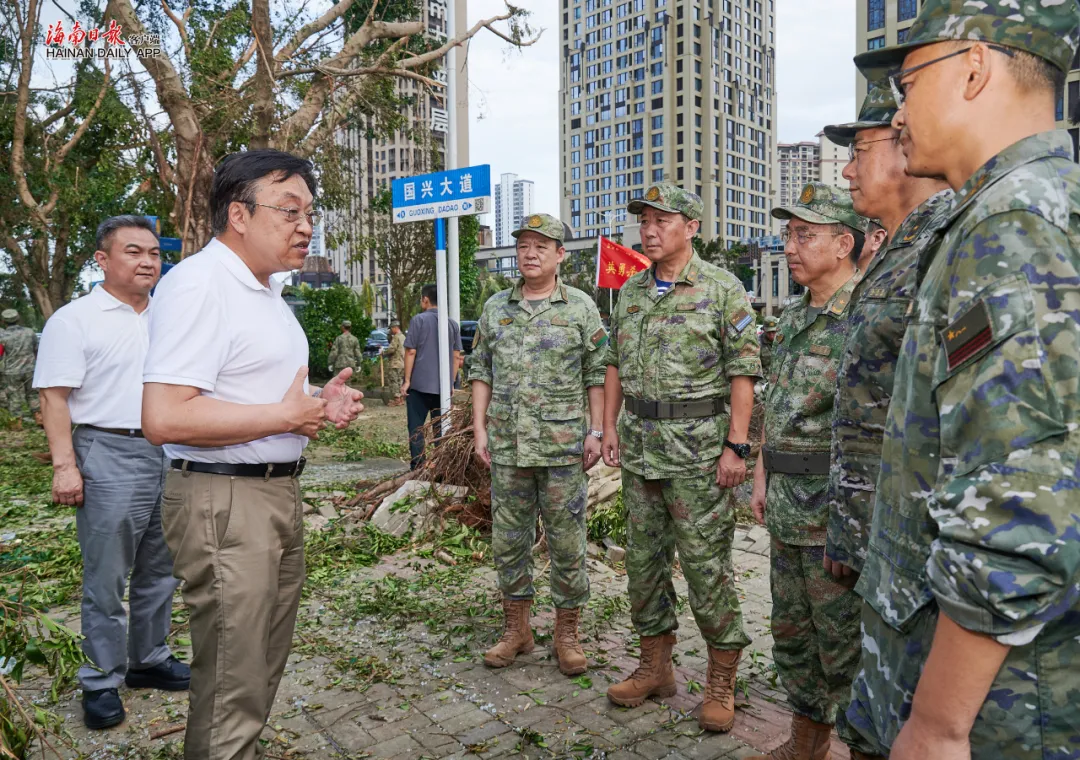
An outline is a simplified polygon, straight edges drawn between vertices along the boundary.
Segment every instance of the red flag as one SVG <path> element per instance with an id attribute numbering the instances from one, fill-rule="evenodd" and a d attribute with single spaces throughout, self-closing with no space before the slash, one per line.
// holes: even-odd
<path id="1" fill-rule="evenodd" d="M 620 289 L 629 277 L 652 266 L 650 260 L 645 256 L 630 248 L 618 244 L 601 236 L 598 245 L 597 287 L 613 289 Z"/>

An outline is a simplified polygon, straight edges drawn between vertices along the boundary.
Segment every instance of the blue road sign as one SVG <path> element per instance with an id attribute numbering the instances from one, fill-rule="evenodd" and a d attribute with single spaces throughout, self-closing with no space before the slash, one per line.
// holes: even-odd
<path id="1" fill-rule="evenodd" d="M 399 179 L 392 182 L 393 223 L 422 221 L 486 213 L 492 210 L 490 165 L 474 166 Z"/>
<path id="2" fill-rule="evenodd" d="M 159 247 L 162 252 L 181 252 L 182 248 L 182 240 L 178 238 L 164 237 L 159 237 Z"/>

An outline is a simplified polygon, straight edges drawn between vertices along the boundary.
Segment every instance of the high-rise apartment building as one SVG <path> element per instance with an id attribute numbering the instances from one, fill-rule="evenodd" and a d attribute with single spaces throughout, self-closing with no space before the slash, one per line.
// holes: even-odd
<path id="1" fill-rule="evenodd" d="M 780 143 L 777 148 L 780 180 L 777 196 L 776 206 L 788 206 L 796 203 L 805 184 L 820 180 L 821 147 L 819 142 L 805 141 L 797 143 Z"/>
<path id="2" fill-rule="evenodd" d="M 856 52 L 876 49 L 905 42 L 910 28 L 926 0 L 856 0 L 857 45 Z M 1064 91 L 1058 100 L 1056 112 L 1058 128 L 1067 129 L 1072 137 L 1075 159 L 1080 152 L 1080 57 L 1079 53 L 1073 61 Z M 856 71 L 856 103 L 860 105 L 867 92 L 868 84 L 865 78 Z"/>
<path id="3" fill-rule="evenodd" d="M 519 179 L 517 174 L 505 173 L 500 176 L 500 182 L 495 185 L 494 194 L 496 247 L 513 245 L 512 232 L 520 227 L 522 219 L 533 213 L 534 185 L 532 181 Z"/>
<path id="4" fill-rule="evenodd" d="M 338 131 L 335 141 L 350 153 L 343 164 L 351 180 L 352 190 L 348 209 L 326 212 L 325 247 L 332 267 L 343 283 L 358 291 L 369 280 L 377 293 L 373 319 L 379 327 L 387 325 L 392 309 L 387 279 L 377 264 L 373 251 L 363 244 L 369 243 L 373 233 L 370 209 L 373 198 L 394 179 L 444 169 L 446 142 L 450 129 L 445 89 L 432 90 L 416 80 L 398 78 L 396 85 L 398 95 L 413 100 L 406 113 L 408 125 L 387 137 L 371 137 L 365 124 L 358 124 Z M 422 4 L 429 35 L 436 44 L 443 44 L 447 38 L 447 3 L 455 2 L 456 37 L 464 34 L 468 27 L 466 20 L 467 0 L 423 0 Z M 458 53 L 457 110 L 453 130 L 457 144 L 458 166 L 467 166 L 469 161 L 468 80 L 464 54 Z M 449 74 L 445 67 L 434 73 L 433 79 L 445 83 Z"/>
<path id="5" fill-rule="evenodd" d="M 703 237 L 722 237 L 727 243 L 767 234 L 771 230 L 776 124 L 775 58 L 775 0 L 558 0 L 561 14 L 560 171 L 563 194 L 560 216 L 582 236 L 621 234 L 626 218 L 618 212 L 654 182 L 671 182 L 697 193 L 704 201 Z"/>
<path id="6" fill-rule="evenodd" d="M 849 182 L 841 175 L 849 160 L 848 149 L 835 144 L 825 136 L 824 131 L 817 134 L 819 145 L 819 179 L 822 183 L 836 187 L 845 189 L 849 187 Z"/>

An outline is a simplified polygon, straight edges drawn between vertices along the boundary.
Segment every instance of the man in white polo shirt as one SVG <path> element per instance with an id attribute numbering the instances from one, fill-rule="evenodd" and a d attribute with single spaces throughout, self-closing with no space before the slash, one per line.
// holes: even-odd
<path id="1" fill-rule="evenodd" d="M 282 283 L 271 278 L 274 273 L 301 269 L 317 217 L 312 210 L 316 185 L 312 163 L 276 150 L 257 150 L 228 155 L 216 168 L 210 199 L 214 237 L 203 250 L 172 268 L 158 289 L 150 325 L 150 347 L 144 370 L 143 426 L 150 441 L 163 444 L 170 464 L 161 505 L 165 534 L 190 612 L 193 647 L 192 676 L 185 743 L 186 760 L 251 760 L 263 754 L 258 739 L 271 710 L 290 647 L 304 576 L 304 550 L 300 475 L 305 444 L 329 423 L 343 429 L 362 411 L 361 394 L 345 385 L 353 370 L 345 369 L 321 389 L 307 386 L 308 344 L 302 329 L 281 295 Z"/>
<path id="2" fill-rule="evenodd" d="M 161 275 L 159 243 L 150 222 L 142 216 L 118 216 L 106 220 L 98 227 L 95 260 L 104 272 L 104 282 L 85 296 L 59 309 L 46 323 L 40 344 L 33 385 L 40 390 L 42 416 L 53 460 L 53 501 L 76 507 L 76 523 L 83 560 L 83 593 L 81 615 L 84 651 L 90 663 L 79 669 L 86 725 L 94 730 L 120 724 L 126 715 L 117 688 L 125 679 L 129 686 L 186 690 L 191 670 L 172 656 L 165 642 L 170 628 L 172 598 L 177 585 L 162 530 L 160 500 L 164 477 L 163 450 L 145 440 L 141 431 L 142 369 L 147 350 L 151 290 Z M 125 614 L 122 597 L 130 574 L 129 613 Z"/>

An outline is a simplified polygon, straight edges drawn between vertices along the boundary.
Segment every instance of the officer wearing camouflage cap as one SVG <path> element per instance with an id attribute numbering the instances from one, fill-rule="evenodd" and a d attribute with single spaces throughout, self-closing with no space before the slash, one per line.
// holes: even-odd
<path id="1" fill-rule="evenodd" d="M 604 457 L 608 465 L 621 466 L 628 535 L 626 562 L 632 621 L 641 638 L 641 664 L 628 679 L 609 688 L 607 697 L 620 706 L 637 706 L 651 695 L 672 696 L 676 690 L 671 655 L 678 623 L 671 571 L 676 546 L 689 589 L 690 607 L 708 647 L 707 685 L 698 723 L 705 730 L 726 731 L 733 727 L 735 674 L 742 649 L 748 644 L 733 579 L 731 552 L 734 530 L 733 489 L 747 478 L 748 434 L 755 380 L 761 372 L 754 313 L 744 287 L 733 275 L 699 259 L 691 243 L 698 230 L 704 206 L 698 196 L 674 185 L 658 184 L 628 204 L 628 212 L 640 215 L 643 250 L 654 266 L 631 277 L 622 288 L 612 321 L 613 339 L 605 392 Z"/>
<path id="2" fill-rule="evenodd" d="M 0 330 L 0 343 L 3 347 L 3 351 L 0 355 L 0 399 L 6 398 L 7 411 L 13 420 L 31 422 L 40 415 L 38 394 L 33 391 L 32 383 L 37 347 L 37 339 L 34 330 L 19 324 L 20 316 L 16 309 L 5 309 L 0 315 L 5 327 Z"/>
<path id="3" fill-rule="evenodd" d="M 556 608 L 555 653 L 561 673 L 574 676 L 585 671 L 588 664 L 577 637 L 580 611 L 589 598 L 586 552 L 587 471 L 599 461 L 603 418 L 605 358 L 608 336 L 592 297 L 563 283 L 557 273 L 565 255 L 564 241 L 569 229 L 547 213 L 528 216 L 514 233 L 520 277 L 513 289 L 498 292 L 486 302 L 479 322 L 468 370 L 473 392 L 473 417 L 476 455 L 492 470 L 492 544 L 505 616 L 503 636 L 484 656 L 486 666 L 500 668 L 512 664 L 517 654 L 533 651 L 534 643 L 529 617 L 533 598 L 532 559 L 537 511 L 544 524 L 552 570 L 551 593 Z"/>
<path id="4" fill-rule="evenodd" d="M 340 326 L 342 334 L 335 338 L 328 359 L 328 367 L 331 373 L 339 373 L 347 367 L 353 369 L 354 377 L 362 363 L 362 351 L 359 341 L 356 336 L 351 333 L 352 324 L 351 320 L 343 320 Z"/>
<path id="5" fill-rule="evenodd" d="M 859 649 L 858 600 L 849 583 L 838 582 L 823 568 L 828 502 L 829 453 L 836 374 L 849 327 L 849 310 L 856 281 L 854 263 L 862 249 L 869 221 L 854 210 L 849 192 L 820 183 L 806 184 L 796 204 L 773 209 L 773 217 L 789 221 L 782 235 L 791 276 L 806 289 L 801 299 L 784 310 L 778 325 L 765 404 L 761 455 L 756 464 L 751 506 L 759 522 L 767 526 L 771 537 L 771 569 L 773 656 L 793 713 L 791 733 L 786 743 L 760 760 L 815 760 L 826 757 L 837 712 L 848 701 Z"/>
<path id="6" fill-rule="evenodd" d="M 1076 388 L 1080 301 L 1080 175 L 1067 134 L 1055 131 L 1055 103 L 1080 38 L 1080 8 L 1074 0 L 927 0 L 904 45 L 856 57 L 860 68 L 903 67 L 889 78 L 901 107 L 895 119 L 912 175 L 945 177 L 956 193 L 953 210 L 937 234 L 941 242 L 919 258 L 920 286 L 909 313 L 887 422 L 868 553 L 858 587 L 864 598 L 864 653 L 847 719 L 894 760 L 920 758 L 1027 759 L 1080 756 L 1076 703 L 1076 663 L 1080 658 L 1080 541 L 1075 540 L 1080 401 Z"/>

